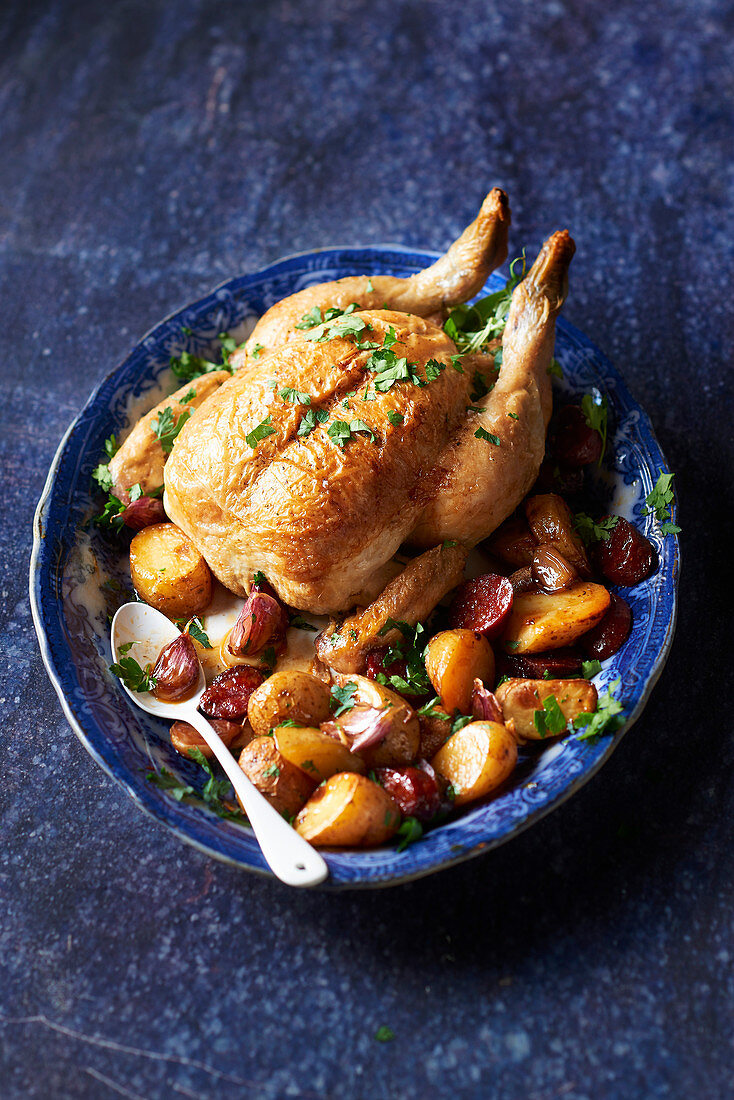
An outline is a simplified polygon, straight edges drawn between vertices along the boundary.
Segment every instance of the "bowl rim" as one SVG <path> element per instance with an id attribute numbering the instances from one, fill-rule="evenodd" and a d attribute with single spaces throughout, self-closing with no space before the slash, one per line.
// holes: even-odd
<path id="1" fill-rule="evenodd" d="M 293 263 L 315 256 L 335 260 L 338 267 L 363 258 L 366 253 L 380 254 L 383 258 L 400 257 L 416 270 L 440 257 L 440 252 L 390 243 L 335 246 L 292 252 L 262 267 L 224 279 L 201 296 L 172 310 L 135 341 L 127 354 L 99 380 L 64 433 L 56 448 L 34 516 L 29 578 L 31 611 L 43 662 L 70 727 L 99 766 L 131 797 L 136 806 L 190 846 L 217 860 L 276 881 L 264 860 L 237 858 L 194 835 L 169 812 L 173 800 L 145 799 L 125 769 L 117 770 L 92 741 L 64 689 L 61 671 L 54 658 L 44 616 L 43 569 L 53 565 L 46 556 L 46 523 L 59 468 L 76 433 L 94 411 L 100 392 L 125 368 L 139 347 L 154 338 L 158 332 L 185 312 L 215 298 L 219 292 L 241 283 L 285 273 Z M 564 803 L 595 775 L 640 716 L 662 672 L 672 647 L 678 616 L 678 589 L 681 559 L 678 535 L 665 537 L 671 552 L 672 606 L 660 648 L 638 698 L 620 730 L 614 736 L 601 738 L 597 757 L 569 781 L 563 789 L 532 808 L 524 818 L 497 836 L 472 842 L 461 850 L 422 862 L 403 873 L 375 868 L 356 878 L 333 877 L 334 852 L 324 852 L 332 874 L 318 889 L 330 890 L 383 888 L 410 882 L 464 862 L 492 850 L 513 839 Z M 646 435 L 646 446 L 656 468 L 669 468 L 647 412 L 630 393 L 621 375 L 598 347 L 573 324 L 561 317 L 556 324 L 559 332 L 594 352 L 594 361 L 606 380 L 613 379 L 614 399 L 637 413 Z M 671 519 L 676 520 L 677 503 L 673 500 Z M 357 858 L 365 853 L 338 853 Z"/>

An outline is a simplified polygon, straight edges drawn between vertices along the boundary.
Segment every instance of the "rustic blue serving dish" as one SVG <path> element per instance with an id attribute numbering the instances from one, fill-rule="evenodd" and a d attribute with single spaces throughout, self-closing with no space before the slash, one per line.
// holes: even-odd
<path id="1" fill-rule="evenodd" d="M 30 585 L 33 613 L 43 658 L 69 722 L 92 756 L 138 805 L 181 838 L 209 855 L 270 876 L 250 829 L 217 818 L 201 802 L 178 802 L 146 779 L 146 773 L 163 766 L 200 790 L 204 773 L 172 750 L 165 725 L 135 709 L 108 668 L 110 660 L 108 614 L 119 600 L 119 588 L 130 586 L 125 554 L 88 525 L 97 505 L 89 476 L 101 457 L 106 437 L 122 431 L 168 377 L 170 356 L 183 350 L 212 354 L 218 335 L 256 317 L 280 299 L 308 285 L 353 274 L 408 275 L 432 262 L 437 254 L 391 246 L 329 249 L 288 257 L 256 273 L 236 277 L 158 324 L 98 386 L 58 447 L 36 514 Z M 491 802 L 477 806 L 431 832 L 402 852 L 391 846 L 372 851 L 326 852 L 331 875 L 324 888 L 377 887 L 408 881 L 478 855 L 512 838 L 565 800 L 597 771 L 641 712 L 667 658 L 675 629 L 679 550 L 676 536 L 662 536 L 654 518 L 642 514 L 645 497 L 667 465 L 646 413 L 630 396 L 619 374 L 595 346 L 573 326 L 560 319 L 555 353 L 564 371 L 557 398 L 562 401 L 592 390 L 608 396 L 613 427 L 604 467 L 595 479 L 594 490 L 601 504 L 632 519 L 656 545 L 661 567 L 644 584 L 624 591 L 635 615 L 632 636 L 595 679 L 600 690 L 620 676 L 626 724 L 615 736 L 581 741 L 574 735 L 523 758 L 514 784 Z M 484 292 L 500 289 L 505 279 L 495 272 Z"/>

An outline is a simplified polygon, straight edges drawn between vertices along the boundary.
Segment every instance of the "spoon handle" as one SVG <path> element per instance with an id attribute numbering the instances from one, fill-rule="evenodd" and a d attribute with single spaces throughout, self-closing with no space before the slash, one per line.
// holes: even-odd
<path id="1" fill-rule="evenodd" d="M 233 786 L 248 818 L 264 856 L 274 874 L 283 882 L 292 886 L 309 887 L 324 881 L 328 875 L 328 866 L 319 853 L 293 829 L 256 788 L 241 769 L 210 723 L 195 708 L 187 709 L 185 720 L 195 727 L 212 750 Z"/>

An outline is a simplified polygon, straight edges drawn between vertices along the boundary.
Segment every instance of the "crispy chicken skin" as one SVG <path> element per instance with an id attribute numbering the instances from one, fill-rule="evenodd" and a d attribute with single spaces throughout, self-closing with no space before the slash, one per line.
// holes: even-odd
<path id="1" fill-rule="evenodd" d="M 314 612 L 337 612 L 351 608 L 374 574 L 389 560 L 413 528 L 429 498 L 432 470 L 465 416 L 470 377 L 447 366 L 430 385 L 397 384 L 385 393 L 374 393 L 374 376 L 363 369 L 371 351 L 358 351 L 353 340 L 338 337 L 318 344 L 299 332 L 280 347 L 228 380 L 183 428 L 165 467 L 165 508 L 171 519 L 189 535 L 223 585 L 240 595 L 246 593 L 253 571 L 261 569 L 287 604 Z M 363 311 L 353 314 L 372 325 L 369 337 L 380 345 L 392 325 L 398 338 L 392 350 L 412 363 L 423 378 L 430 358 L 447 364 L 456 347 L 439 326 L 418 316 L 390 311 Z M 355 431 L 342 447 L 327 431 L 334 422 L 359 419 L 375 434 L 373 442 L 365 431 Z M 308 410 L 326 410 L 330 417 L 307 434 L 297 435 Z M 273 431 L 252 447 L 246 437 L 269 416 Z M 309 395 L 310 405 L 288 403 L 279 393 L 288 386 Z M 277 378 L 276 393 L 267 383 Z M 375 400 L 363 400 L 367 388 Z"/>
<path id="2" fill-rule="evenodd" d="M 445 539 L 456 539 L 472 546 L 490 534 L 519 504 L 536 479 L 544 455 L 545 435 L 552 407 L 550 368 L 555 338 L 555 322 L 568 290 L 567 272 L 576 247 L 567 231 L 556 232 L 547 240 L 527 277 L 515 289 L 502 341 L 503 355 L 502 366 L 494 389 L 476 405 L 484 411 L 470 413 L 438 462 L 439 478 L 433 498 L 407 541 L 414 547 L 431 547 Z M 499 440 L 499 446 L 474 434 L 480 427 Z M 463 360 L 466 371 L 473 369 L 470 359 Z M 473 365 L 480 368 L 484 365 L 479 357 Z"/>
<path id="3" fill-rule="evenodd" d="M 443 318 L 451 307 L 472 297 L 480 291 L 490 273 L 506 260 L 510 213 L 507 196 L 501 189 L 494 189 L 486 196 L 476 218 L 438 261 L 407 279 L 385 276 L 354 276 L 309 287 L 275 304 L 261 317 L 243 349 L 232 354 L 231 365 L 238 370 L 248 361 L 256 345 L 268 352 L 296 334 L 295 325 L 311 308 L 346 307 L 354 302 L 362 309 L 380 309 L 384 307 L 422 317 Z"/>

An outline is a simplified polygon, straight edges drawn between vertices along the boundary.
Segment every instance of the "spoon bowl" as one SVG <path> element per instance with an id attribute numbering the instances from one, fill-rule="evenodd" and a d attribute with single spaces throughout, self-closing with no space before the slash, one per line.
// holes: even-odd
<path id="1" fill-rule="evenodd" d="M 195 691 L 185 699 L 178 701 L 162 701 L 149 691 L 135 691 L 121 681 L 126 692 L 137 706 L 156 717 L 187 722 L 197 730 L 211 749 L 229 779 L 254 831 L 263 854 L 275 875 L 288 885 L 304 887 L 317 885 L 328 876 L 327 862 L 285 820 L 248 779 L 213 727 L 199 711 L 198 706 L 206 685 L 203 669 L 199 664 L 199 678 Z M 159 611 L 143 603 L 127 603 L 119 609 L 113 619 L 111 637 L 113 660 L 118 663 L 121 657 L 130 656 L 144 669 L 147 665 L 154 666 L 162 648 L 179 636 L 179 629 Z"/>

